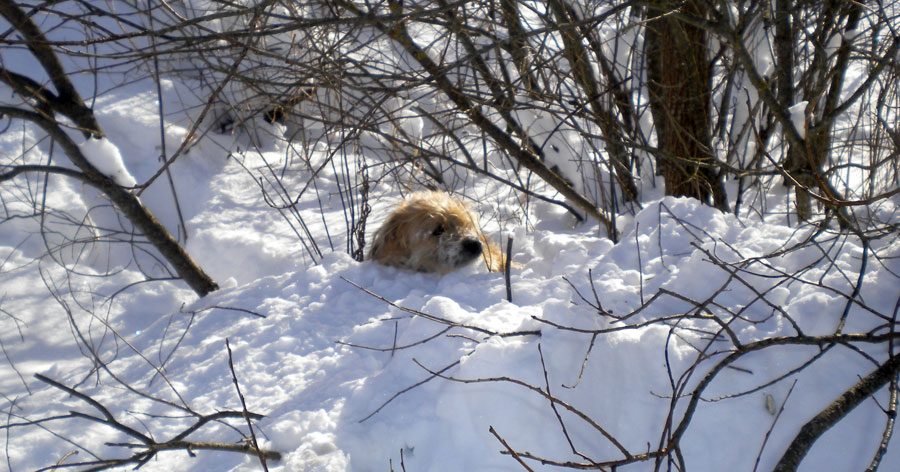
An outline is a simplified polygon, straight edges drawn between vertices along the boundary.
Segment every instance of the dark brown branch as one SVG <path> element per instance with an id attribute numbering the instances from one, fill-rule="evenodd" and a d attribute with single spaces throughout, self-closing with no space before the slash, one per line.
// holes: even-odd
<path id="1" fill-rule="evenodd" d="M 169 450 L 187 450 L 190 454 L 194 450 L 216 450 L 246 453 L 259 456 L 263 460 L 279 461 L 282 457 L 279 452 L 259 449 L 256 443 L 233 444 L 208 442 L 187 441 L 183 439 L 209 422 L 229 418 L 259 419 L 263 416 L 247 411 L 246 407 L 241 411 L 222 411 L 199 417 L 197 422 L 168 441 L 158 442 L 146 435 L 118 421 L 115 417 L 104 405 L 87 395 L 40 374 L 34 374 L 37 379 L 69 394 L 87 403 L 101 413 L 102 417 L 95 416 L 71 410 L 69 414 L 21 424 L 36 424 L 43 421 L 74 418 L 79 418 L 105 425 L 117 430 L 141 442 L 140 444 L 128 443 L 107 443 L 107 445 L 141 450 L 130 457 L 122 459 L 107 460 L 101 459 L 86 462 L 57 464 L 39 470 L 50 470 L 77 467 L 92 467 L 86 470 L 103 470 L 127 464 L 142 464 L 153 457 L 159 452 Z"/>
<path id="2" fill-rule="evenodd" d="M 164 443 L 158 443 L 148 446 L 138 444 L 116 443 L 107 443 L 107 445 L 134 448 L 146 448 L 145 453 L 155 453 L 168 450 L 185 450 L 189 451 L 198 450 L 210 450 L 236 452 L 263 457 L 267 460 L 276 461 L 280 461 L 282 457 L 279 451 L 261 450 L 250 444 L 246 443 L 237 444 L 210 442 L 184 441 L 183 440 L 177 441 L 172 440 Z"/>
<path id="3" fill-rule="evenodd" d="M 498 440 L 506 449 L 506 453 L 510 454 L 524 469 L 530 472 L 534 471 L 524 462 L 516 451 L 512 449 L 509 445 L 496 431 L 491 425 L 489 428 L 489 432 L 495 436 Z"/>
<path id="4" fill-rule="evenodd" d="M 511 271 L 512 261 L 511 263 L 512 254 L 513 240 L 513 236 L 511 235 L 507 238 L 506 253 L 504 268 L 504 279 L 506 287 L 506 297 L 508 302 L 512 303 Z"/>
<path id="5" fill-rule="evenodd" d="M 274 462 L 282 460 L 281 452 L 273 451 L 258 451 L 248 444 L 239 444 L 190 441 L 171 441 L 163 443 L 157 443 L 149 445 L 125 443 L 106 443 L 107 446 L 122 447 L 132 449 L 142 449 L 128 458 L 65 463 L 61 461 L 54 465 L 38 469 L 34 472 L 39 472 L 80 467 L 86 467 L 82 470 L 93 472 L 106 470 L 131 464 L 135 464 L 139 467 L 148 460 L 160 452 L 176 450 L 183 450 L 193 457 L 194 451 L 203 450 L 233 452 L 251 455 L 263 454 L 269 460 Z"/>
<path id="6" fill-rule="evenodd" d="M 181 441 L 186 437 L 204 425 L 210 422 L 228 418 L 244 418 L 244 412 L 226 411 L 220 411 L 215 413 L 199 417 L 196 423 L 175 436 L 167 442 L 169 443 L 177 441 Z M 264 415 L 248 412 L 249 418 L 256 420 L 264 418 Z"/>
<path id="7" fill-rule="evenodd" d="M 33 172 L 38 173 L 51 173 L 73 178 L 87 183 L 87 178 L 82 172 L 58 166 L 46 165 L 18 165 L 13 167 L 10 171 L 0 174 L 0 183 L 11 179 L 21 174 L 29 173 Z"/>
<path id="8" fill-rule="evenodd" d="M 872 395 L 897 376 L 900 371 L 900 355 L 895 355 L 887 360 L 886 362 L 856 384 L 804 425 L 789 446 L 773 470 L 777 472 L 786 472 L 796 470 L 802 460 L 818 438 L 848 414 L 861 403 Z"/>
<path id="9" fill-rule="evenodd" d="M 109 410 L 91 397 L 40 374 L 34 374 L 37 379 L 84 401 L 99 411 L 104 417 L 103 419 L 77 412 L 69 412 L 74 416 L 109 425 L 114 428 L 146 444 L 152 444 L 154 441 L 149 437 L 129 427 L 118 422 Z"/>
<path id="10" fill-rule="evenodd" d="M 80 95 L 70 81 L 61 63 L 52 49 L 51 44 L 30 17 L 12 0 L 0 0 L 0 14 L 25 37 L 26 44 L 34 56 L 41 64 L 57 91 L 58 96 L 54 96 L 46 91 L 33 90 L 41 97 L 45 98 L 46 103 L 54 110 L 70 118 L 82 131 L 86 137 L 91 135 L 101 137 L 103 133 L 91 110 L 84 103 Z M 20 84 L 25 83 L 19 80 L 14 80 L 10 85 Z M 9 81 L 12 76 L 5 74 L 5 81 Z M 25 78 L 17 75 L 18 79 Z"/>
<path id="11" fill-rule="evenodd" d="M 38 113 L 0 105 L 0 114 L 33 122 L 45 131 L 63 150 L 72 163 L 84 174 L 82 180 L 103 193 L 115 204 L 117 208 L 147 239 L 173 267 L 178 274 L 198 295 L 203 296 L 218 289 L 218 285 L 204 272 L 165 227 L 143 204 L 138 197 L 119 185 L 111 178 L 100 172 L 81 151 L 79 147 L 58 123 Z"/>

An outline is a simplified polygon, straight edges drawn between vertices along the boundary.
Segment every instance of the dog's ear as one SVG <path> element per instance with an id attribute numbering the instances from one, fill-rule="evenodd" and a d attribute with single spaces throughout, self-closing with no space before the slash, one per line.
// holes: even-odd
<path id="1" fill-rule="evenodd" d="M 398 243 L 398 233 L 400 226 L 395 215 L 392 215 L 382 226 L 377 232 L 373 240 L 372 245 L 369 251 L 369 259 L 382 261 L 389 264 L 391 252 L 396 252 L 396 247 Z"/>
<path id="2" fill-rule="evenodd" d="M 394 215 L 389 220 L 385 222 L 379 230 L 378 235 L 378 243 L 381 243 L 381 245 L 385 245 L 397 238 L 397 233 L 399 226 Z"/>
<path id="3" fill-rule="evenodd" d="M 384 245 L 384 235 L 386 231 L 386 227 L 383 225 L 373 236 L 371 245 L 368 251 L 368 259 L 373 260 L 377 260 L 380 252 Z"/>
<path id="4" fill-rule="evenodd" d="M 380 238 L 376 238 L 373 242 L 372 246 L 369 248 L 368 257 L 370 259 L 375 259 L 375 254 L 379 251 L 381 246 L 382 246 Z"/>

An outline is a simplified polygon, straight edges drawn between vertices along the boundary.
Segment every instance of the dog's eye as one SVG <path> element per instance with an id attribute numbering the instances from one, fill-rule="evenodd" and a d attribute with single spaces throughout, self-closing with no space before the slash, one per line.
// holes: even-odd
<path id="1" fill-rule="evenodd" d="M 433 230 L 432 235 L 433 236 L 437 237 L 442 235 L 445 231 L 445 229 L 443 225 L 439 225 Z"/>

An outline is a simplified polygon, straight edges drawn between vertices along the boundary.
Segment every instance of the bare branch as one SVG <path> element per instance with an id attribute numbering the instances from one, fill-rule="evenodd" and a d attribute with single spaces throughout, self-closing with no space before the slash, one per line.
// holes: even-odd
<path id="1" fill-rule="evenodd" d="M 794 471 L 818 438 L 856 407 L 888 383 L 895 379 L 900 371 L 900 354 L 891 357 L 883 364 L 860 381 L 804 425 L 788 447 L 773 470 L 779 472 Z"/>

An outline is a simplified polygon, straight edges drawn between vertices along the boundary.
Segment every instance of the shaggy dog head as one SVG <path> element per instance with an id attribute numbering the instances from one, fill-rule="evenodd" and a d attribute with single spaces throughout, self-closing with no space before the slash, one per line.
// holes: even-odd
<path id="1" fill-rule="evenodd" d="M 497 246 L 483 235 L 473 214 L 460 202 L 441 192 L 422 192 L 413 194 L 396 208 L 376 234 L 368 258 L 383 264 L 423 272 L 446 273 L 471 263 L 479 258 L 483 259 L 489 270 L 498 272 L 503 266 L 503 258 Z"/>

